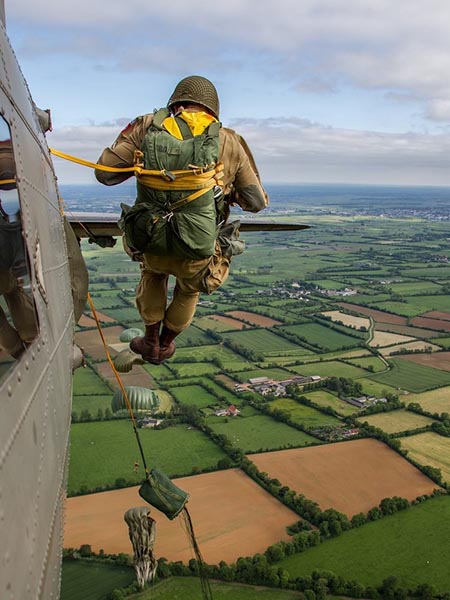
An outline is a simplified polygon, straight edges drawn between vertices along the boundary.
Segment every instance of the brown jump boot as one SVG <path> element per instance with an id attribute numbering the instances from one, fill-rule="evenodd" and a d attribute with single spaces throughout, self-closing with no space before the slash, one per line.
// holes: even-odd
<path id="1" fill-rule="evenodd" d="M 172 357 L 175 352 L 176 348 L 175 342 L 173 341 L 179 333 L 171 330 L 167 327 L 163 325 L 159 341 L 159 347 L 160 345 L 159 354 L 159 362 L 162 362 Z"/>
<path id="2" fill-rule="evenodd" d="M 159 334 L 160 322 L 150 325 L 146 325 L 144 337 L 136 337 L 132 339 L 129 346 L 132 351 L 141 355 L 144 361 L 154 364 L 159 364 L 160 362 L 159 356 L 160 350 Z"/>

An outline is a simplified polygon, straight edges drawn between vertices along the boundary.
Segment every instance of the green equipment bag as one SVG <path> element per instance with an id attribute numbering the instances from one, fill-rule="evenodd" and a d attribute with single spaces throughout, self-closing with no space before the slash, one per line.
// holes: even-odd
<path id="1" fill-rule="evenodd" d="M 133 208 L 122 204 L 122 215 L 119 224 L 124 232 L 126 241 L 129 247 L 141 253 L 147 253 L 162 256 L 177 256 L 181 258 L 197 260 L 213 256 L 217 234 L 218 212 L 213 188 L 194 200 L 183 204 L 184 200 L 196 189 L 170 190 L 157 190 L 137 180 L 137 198 Z M 147 131 L 142 146 L 144 169 L 168 172 L 191 169 L 195 166 L 201 168 L 213 168 L 219 157 L 219 131 L 221 126 L 220 122 L 213 122 L 199 135 L 193 136 L 186 122 L 179 117 L 175 117 L 184 139 L 176 138 L 163 128 L 162 123 L 169 115 L 168 109 L 160 109 L 155 113 L 152 124 Z M 173 205 L 179 207 L 172 210 Z"/>
<path id="2" fill-rule="evenodd" d="M 188 500 L 189 494 L 179 488 L 162 472 L 158 468 L 153 468 L 150 472 L 148 477 L 141 486 L 139 490 L 140 496 L 151 505 L 161 511 L 171 520 L 173 519 L 181 512 Z"/>

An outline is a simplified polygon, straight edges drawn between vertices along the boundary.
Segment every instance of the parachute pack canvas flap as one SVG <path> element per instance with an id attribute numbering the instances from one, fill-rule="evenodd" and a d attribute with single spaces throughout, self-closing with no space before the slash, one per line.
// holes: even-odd
<path id="1" fill-rule="evenodd" d="M 163 472 L 154 467 L 150 472 L 148 477 L 141 486 L 139 490 L 140 496 L 150 504 L 165 514 L 171 520 L 177 517 L 187 502 L 189 494 L 176 486 Z"/>

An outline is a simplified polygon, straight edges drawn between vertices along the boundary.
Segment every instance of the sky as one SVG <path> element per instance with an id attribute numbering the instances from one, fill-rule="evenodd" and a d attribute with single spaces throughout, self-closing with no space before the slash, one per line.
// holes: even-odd
<path id="1" fill-rule="evenodd" d="M 5 0 L 7 32 L 36 105 L 52 110 L 53 131 L 46 136 L 50 146 L 95 162 L 104 147 L 111 145 L 122 128 L 133 118 L 165 105 L 178 81 L 189 74 L 204 75 L 216 85 L 221 100 L 221 122 L 242 134 L 253 151 L 264 183 L 355 183 L 417 185 L 450 185 L 450 2 L 446 0 L 241 0 L 181 2 L 177 0 L 78 0 L 72 3 L 53 0 Z M 96 181 L 91 170 L 56 159 L 55 166 L 60 183 L 92 183 Z"/>

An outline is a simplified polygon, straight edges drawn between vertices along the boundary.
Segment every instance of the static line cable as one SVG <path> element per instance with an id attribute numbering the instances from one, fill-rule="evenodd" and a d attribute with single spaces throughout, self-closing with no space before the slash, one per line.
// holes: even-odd
<path id="1" fill-rule="evenodd" d="M 120 376 L 115 367 L 109 352 L 97 314 L 96 310 L 91 297 L 88 292 L 88 301 L 100 335 L 108 361 L 113 371 L 122 393 L 130 416 L 137 441 L 147 479 L 150 475 L 147 465 L 137 426 L 136 420 L 134 415 L 133 410 L 126 391 Z"/>

